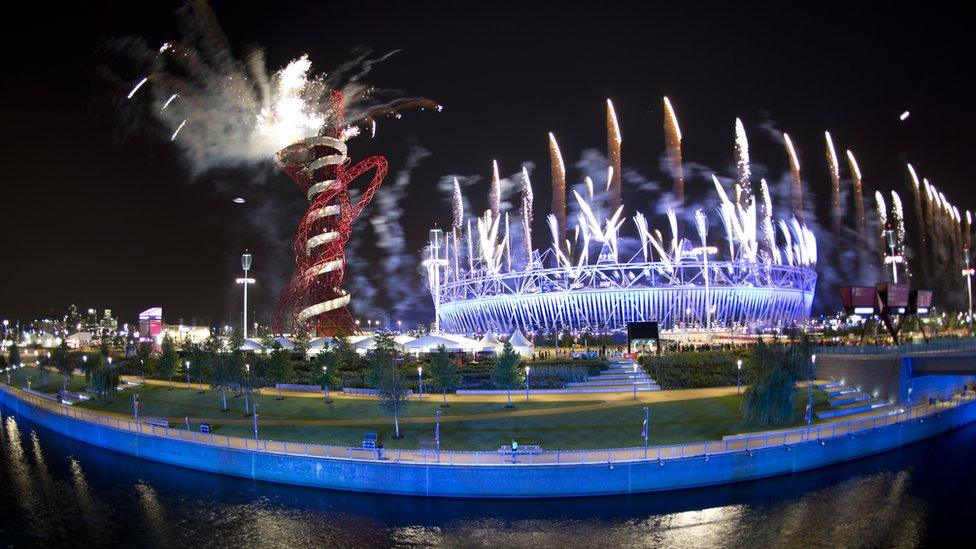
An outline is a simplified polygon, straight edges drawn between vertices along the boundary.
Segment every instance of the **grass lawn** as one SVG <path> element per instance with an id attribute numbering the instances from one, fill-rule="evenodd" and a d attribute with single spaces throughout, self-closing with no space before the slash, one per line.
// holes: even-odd
<path id="1" fill-rule="evenodd" d="M 400 428 L 404 438 L 395 441 L 392 418 L 372 399 L 336 398 L 330 407 L 320 398 L 288 397 L 278 402 L 272 391 L 262 396 L 254 395 L 251 401 L 259 404 L 259 431 L 261 438 L 290 441 L 359 446 L 364 432 L 375 431 L 386 448 L 410 448 L 433 447 L 435 410 L 441 410 L 441 449 L 494 450 L 515 438 L 522 444 L 539 444 L 546 449 L 572 449 L 640 446 L 644 405 L 650 406 L 650 442 L 655 445 L 718 440 L 725 435 L 764 430 L 763 426 L 752 424 L 742 419 L 739 395 L 645 403 L 626 400 L 592 401 L 516 401 L 516 410 L 505 409 L 503 402 L 478 401 L 476 397 L 440 409 L 440 399 L 410 402 L 401 414 Z M 132 415 L 131 392 L 139 394 L 140 416 L 169 417 L 174 426 L 182 425 L 182 418 L 189 415 L 192 429 L 197 429 L 200 420 L 212 422 L 213 432 L 226 435 L 252 437 L 253 431 L 251 420 L 244 416 L 244 398 L 228 395 L 229 412 L 221 412 L 220 391 L 200 392 L 177 385 L 175 389 L 154 385 L 125 390 L 110 401 L 90 400 L 76 405 L 88 409 Z M 38 374 L 34 369 L 26 368 L 12 374 L 12 384 L 23 385 L 30 374 L 35 389 L 55 394 L 61 387 L 60 375 L 52 374 L 47 388 L 39 387 Z M 800 389 L 793 398 L 797 418 L 802 418 L 806 400 L 805 390 Z M 819 390 L 815 394 L 815 411 L 828 407 L 826 395 Z M 73 377 L 69 389 L 79 391 L 85 386 L 83 377 Z"/>

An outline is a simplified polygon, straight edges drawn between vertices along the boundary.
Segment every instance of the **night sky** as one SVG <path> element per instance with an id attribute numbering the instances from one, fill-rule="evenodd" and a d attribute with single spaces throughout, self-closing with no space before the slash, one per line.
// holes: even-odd
<path id="1" fill-rule="evenodd" d="M 682 125 L 684 161 L 703 164 L 732 177 L 732 124 L 737 115 L 746 123 L 754 161 L 776 179 L 787 169 L 787 155 L 763 127 L 788 131 L 801 152 L 805 185 L 817 194 L 818 218 L 826 221 L 829 190 L 822 134 L 830 129 L 839 151 L 856 151 L 869 196 L 875 189 L 908 191 L 904 161 L 910 161 L 962 209 L 976 206 L 969 194 L 975 117 L 968 74 L 972 69 L 971 19 L 961 11 L 860 9 L 818 2 L 808 11 L 788 12 L 789 2 L 760 9 L 737 3 L 713 9 L 694 3 L 643 3 L 634 9 L 601 3 L 561 9 L 496 2 L 427 4 L 420 2 L 258 2 L 213 1 L 212 6 L 235 51 L 256 43 L 265 47 L 271 69 L 307 52 L 319 72 L 348 61 L 351 48 L 362 44 L 378 52 L 403 50 L 369 74 L 372 84 L 434 99 L 446 107 L 442 113 L 407 112 L 400 121 L 380 121 L 377 138 L 360 137 L 349 143 L 353 159 L 384 153 L 391 161 L 390 181 L 410 175 L 409 192 L 401 202 L 406 254 L 416 256 L 432 222 L 448 225 L 451 213 L 437 184 L 445 174 L 482 175 L 466 194 L 478 211 L 484 210 L 491 159 L 498 159 L 503 176 L 516 173 L 523 162 L 533 162 L 538 227 L 549 206 L 547 132 L 555 132 L 568 165 L 573 166 L 587 149 L 604 150 L 604 100 L 613 98 L 622 129 L 624 166 L 670 189 L 670 181 L 659 168 L 664 149 L 661 96 L 671 97 Z M 293 184 L 266 163 L 192 177 L 175 149 L 149 122 L 135 128 L 113 106 L 127 92 L 100 76 L 106 67 L 135 83 L 141 75 L 106 55 L 104 45 L 113 38 L 138 34 L 155 46 L 176 36 L 178 2 L 82 2 L 59 8 L 38 1 L 5 8 L 3 110 L 2 272 L 0 316 L 23 319 L 63 311 L 66 306 L 112 308 L 127 322 L 148 306 L 162 306 L 168 321 L 225 323 L 238 308 L 239 253 L 247 246 L 255 253 L 256 307 L 265 320 L 291 265 L 287 239 L 305 206 Z M 349 284 L 354 288 L 374 287 L 359 313 L 388 309 L 389 288 L 398 284 L 414 298 L 395 315 L 421 321 L 431 308 L 412 264 L 391 283 L 376 269 Z M 359 261 L 372 262 L 380 257 L 368 219 L 360 218 Z M 652 212 L 655 195 L 624 188 L 627 205 Z M 709 180 L 687 180 L 688 192 L 711 192 Z M 404 167 L 422 149 L 428 152 L 406 175 Z M 236 195 L 249 199 L 242 207 L 231 202 Z M 903 110 L 912 111 L 907 122 L 897 121 Z M 571 184 L 582 177 L 570 167 Z"/>

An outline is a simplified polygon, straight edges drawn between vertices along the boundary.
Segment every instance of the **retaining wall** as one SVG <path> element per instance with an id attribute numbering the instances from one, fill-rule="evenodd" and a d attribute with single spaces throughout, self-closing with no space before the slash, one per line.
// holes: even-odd
<path id="1" fill-rule="evenodd" d="M 102 448 L 160 462 L 251 479 L 351 491 L 447 497 L 542 497 L 603 495 L 659 491 L 744 481 L 820 467 L 883 452 L 955 429 L 976 420 L 976 402 L 971 400 L 943 408 L 932 408 L 926 416 L 839 436 L 790 443 L 755 449 L 747 449 L 694 457 L 577 464 L 507 464 L 457 465 L 317 457 L 249 450 L 143 434 L 70 417 L 23 400 L 18 394 L 0 385 L 0 402 L 18 415 L 58 433 Z"/>

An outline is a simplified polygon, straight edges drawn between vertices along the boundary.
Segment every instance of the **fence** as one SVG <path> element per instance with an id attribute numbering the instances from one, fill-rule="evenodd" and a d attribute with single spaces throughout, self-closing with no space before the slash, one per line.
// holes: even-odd
<path id="1" fill-rule="evenodd" d="M 976 338 L 944 338 L 942 339 L 933 339 L 928 343 L 910 343 L 898 345 L 856 345 L 822 346 L 817 348 L 816 353 L 823 356 L 832 355 L 884 355 L 888 354 L 909 355 L 928 353 L 962 352 L 969 351 L 976 352 Z"/>
<path id="2" fill-rule="evenodd" d="M 145 436 L 160 437 L 236 449 L 292 455 L 354 460 L 381 460 L 398 463 L 480 466 L 615 463 L 650 460 L 662 462 L 666 460 L 731 453 L 740 453 L 816 440 L 824 442 L 833 438 L 848 436 L 927 417 L 949 409 L 969 404 L 976 400 L 976 393 L 968 392 L 947 401 L 923 405 L 878 416 L 837 423 L 749 435 L 729 436 L 720 441 L 694 442 L 676 445 L 602 449 L 545 451 L 529 454 L 494 451 L 381 450 L 237 437 L 158 426 L 84 411 L 1 384 L 0 390 L 45 411 L 114 429 L 137 433 Z"/>

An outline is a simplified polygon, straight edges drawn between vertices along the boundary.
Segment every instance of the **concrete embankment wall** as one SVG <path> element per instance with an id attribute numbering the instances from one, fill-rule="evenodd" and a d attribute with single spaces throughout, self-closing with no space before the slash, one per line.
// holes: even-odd
<path id="1" fill-rule="evenodd" d="M 912 389 L 911 402 L 916 403 L 924 402 L 930 397 L 949 398 L 965 386 L 972 388 L 976 382 L 976 356 L 970 355 L 930 356 L 864 355 L 841 354 L 837 355 L 819 355 L 816 364 L 816 376 L 820 379 L 833 379 L 842 381 L 848 387 L 856 388 L 868 394 L 903 405 L 909 402 L 908 388 Z"/>
<path id="2" fill-rule="evenodd" d="M 351 491 L 455 497 L 540 497 L 606 495 L 667 490 L 743 481 L 820 467 L 882 452 L 954 429 L 976 420 L 976 402 L 971 402 L 919 420 L 913 420 L 846 436 L 754 450 L 657 461 L 635 461 L 593 464 L 549 464 L 465 465 L 427 464 L 301 456 L 240 449 L 153 436 L 113 428 L 62 415 L 31 404 L 6 391 L 0 391 L 0 402 L 15 413 L 60 434 L 106 449 L 160 462 L 223 474 L 260 480 Z"/>

